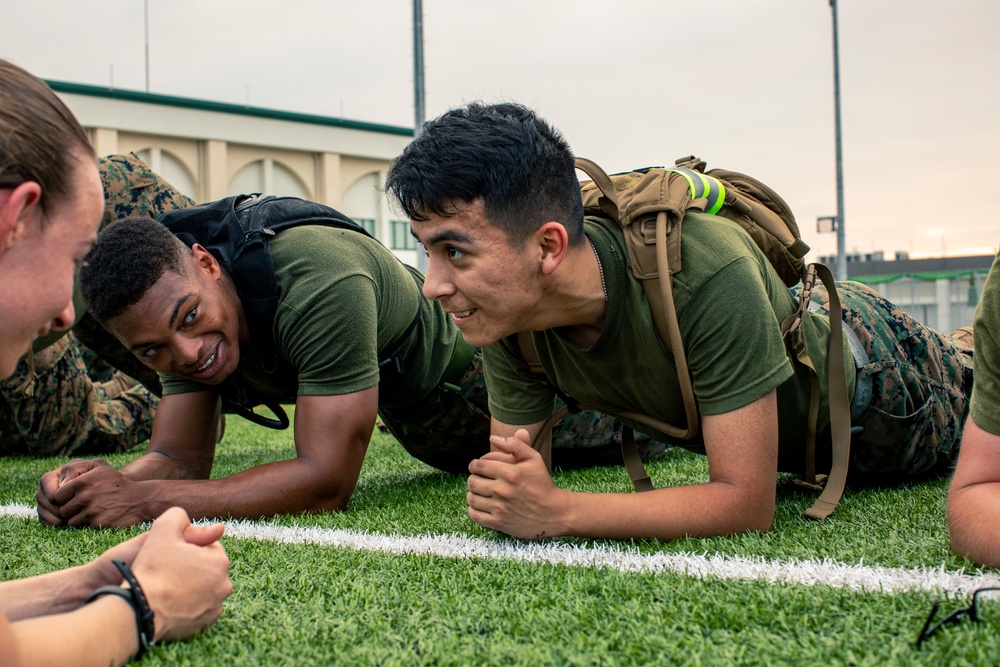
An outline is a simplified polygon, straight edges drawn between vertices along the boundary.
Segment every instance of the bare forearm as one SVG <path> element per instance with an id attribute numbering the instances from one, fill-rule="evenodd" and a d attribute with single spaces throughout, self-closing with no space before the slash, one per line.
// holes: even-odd
<path id="1" fill-rule="evenodd" d="M 137 480 L 182 480 L 207 479 L 211 473 L 212 459 L 205 461 L 193 461 L 172 457 L 162 451 L 152 450 L 121 468 L 121 472 L 130 479 Z"/>
<path id="2" fill-rule="evenodd" d="M 952 548 L 955 552 L 981 564 L 1000 567 L 1000 530 L 997 526 L 1000 515 L 1000 436 L 984 431 L 970 417 L 966 422 L 959 456 L 949 492 L 948 505 L 949 528 Z"/>
<path id="3" fill-rule="evenodd" d="M 958 554 L 966 557 L 979 564 L 1000 568 L 1000 486 L 1000 482 L 978 484 L 952 490 L 949 496 L 948 509 L 949 529 L 952 548 Z"/>
<path id="4" fill-rule="evenodd" d="M 225 478 L 209 480 L 152 480 L 137 482 L 135 492 L 143 507 L 143 513 L 155 516 L 170 507 L 177 506 L 184 508 L 192 518 L 239 518 L 254 519 L 276 515 L 344 509 L 352 493 L 357 480 L 333 479 L 318 476 L 310 464 L 300 458 L 261 465 Z"/>
<path id="5" fill-rule="evenodd" d="M 93 589 L 86 582 L 83 568 L 75 567 L 29 578 L 0 582 L 0 609 L 9 619 L 14 621 L 44 615 L 64 612 L 76 609 Z"/>
<path id="6" fill-rule="evenodd" d="M 775 508 L 774 494 L 762 494 L 756 498 L 749 496 L 733 485 L 721 482 L 660 489 L 641 493 L 596 494 L 568 492 L 565 507 L 556 522 L 556 534 L 608 539 L 651 538 L 670 540 L 688 536 L 701 537 L 738 534 L 753 530 L 769 531 L 772 525 Z"/>
<path id="7" fill-rule="evenodd" d="M 128 661 L 138 648 L 138 642 L 134 612 L 125 601 L 117 597 L 105 596 L 88 605 L 73 612 L 40 617 L 9 624 L 0 618 L 0 663 L 7 665 L 68 665 L 94 666 L 121 665 Z"/>

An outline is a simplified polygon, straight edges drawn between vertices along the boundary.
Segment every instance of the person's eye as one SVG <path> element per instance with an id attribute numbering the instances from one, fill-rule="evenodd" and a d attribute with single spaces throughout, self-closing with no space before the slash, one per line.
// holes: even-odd
<path id="1" fill-rule="evenodd" d="M 191 309 L 184 319 L 184 324 L 189 324 L 194 321 L 197 315 L 197 307 Z"/>
<path id="2" fill-rule="evenodd" d="M 465 256 L 464 252 L 452 246 L 447 246 L 446 251 L 447 257 L 451 260 L 455 261 L 463 259 Z"/>
<path id="3" fill-rule="evenodd" d="M 151 346 L 143 351 L 142 354 L 143 358 L 149 359 L 154 357 L 159 351 L 161 346 Z"/>

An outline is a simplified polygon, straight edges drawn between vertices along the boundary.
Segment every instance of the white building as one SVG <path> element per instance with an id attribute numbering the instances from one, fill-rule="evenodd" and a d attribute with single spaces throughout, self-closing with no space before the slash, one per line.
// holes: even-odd
<path id="1" fill-rule="evenodd" d="M 117 89 L 55 81 L 47 81 L 82 123 L 98 155 L 134 152 L 176 188 L 199 202 L 216 200 L 230 195 L 254 192 L 295 196 L 332 206 L 366 227 L 403 261 L 416 267 L 416 247 L 407 222 L 395 219 L 381 191 L 390 162 L 412 140 L 413 130 L 408 128 Z"/>
<path id="2" fill-rule="evenodd" d="M 851 253 L 847 257 L 848 279 L 867 284 L 921 323 L 943 333 L 950 333 L 960 327 L 972 325 L 985 281 L 994 260 L 994 255 L 962 256 L 912 259 L 899 252 L 895 260 L 886 260 L 882 252 L 864 255 Z M 820 262 L 833 267 L 836 257 L 819 257 Z"/>

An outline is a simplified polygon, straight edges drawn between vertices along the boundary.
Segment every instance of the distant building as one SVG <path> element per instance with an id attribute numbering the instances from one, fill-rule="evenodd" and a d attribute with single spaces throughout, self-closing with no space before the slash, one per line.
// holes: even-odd
<path id="1" fill-rule="evenodd" d="M 982 291 L 983 284 L 994 259 L 994 255 L 986 255 L 909 259 L 908 253 L 896 252 L 894 260 L 885 260 L 883 251 L 864 254 L 847 254 L 848 279 L 869 285 L 920 322 L 941 332 L 948 333 L 960 327 L 971 325 Z M 820 262 L 830 266 L 836 265 L 836 256 L 819 257 Z"/>
<path id="2" fill-rule="evenodd" d="M 47 81 L 82 123 L 98 155 L 135 152 L 174 186 L 197 201 L 211 201 L 235 194 L 256 192 L 296 196 L 329 205 L 361 223 L 405 262 L 416 266 L 416 246 L 407 221 L 394 217 L 380 191 L 390 162 L 412 140 L 413 130 L 408 128 L 147 93 L 54 81 Z"/>

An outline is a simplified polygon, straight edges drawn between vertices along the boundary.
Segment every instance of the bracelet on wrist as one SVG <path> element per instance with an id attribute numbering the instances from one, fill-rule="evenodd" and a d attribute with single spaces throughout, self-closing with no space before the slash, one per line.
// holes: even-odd
<path id="1" fill-rule="evenodd" d="M 111 561 L 121 573 L 125 581 L 129 584 L 130 588 L 126 589 L 119 586 L 106 586 L 96 589 L 84 601 L 85 605 L 103 595 L 114 595 L 120 597 L 128 602 L 135 613 L 138 636 L 138 650 L 134 658 L 138 658 L 155 644 L 155 635 L 154 614 L 138 581 L 129 567 L 124 561 L 117 559 Z"/>

